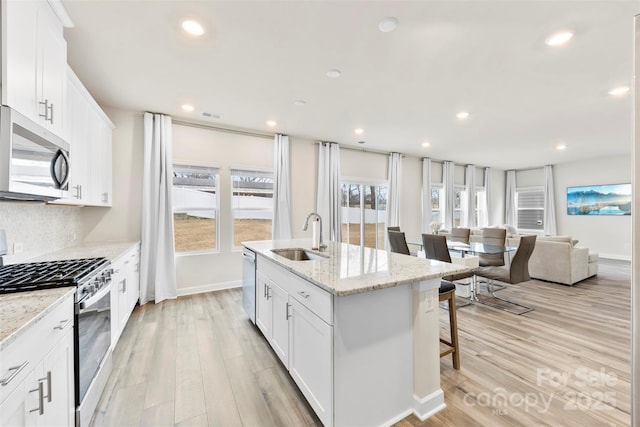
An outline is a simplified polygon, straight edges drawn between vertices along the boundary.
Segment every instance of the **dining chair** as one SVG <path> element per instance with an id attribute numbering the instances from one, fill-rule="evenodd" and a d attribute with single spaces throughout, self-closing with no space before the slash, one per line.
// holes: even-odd
<path id="1" fill-rule="evenodd" d="M 489 279 L 488 289 L 492 296 L 504 302 L 521 307 L 525 310 L 514 314 L 522 314 L 535 310 L 532 308 L 497 296 L 494 293 L 505 288 L 503 287 L 497 290 L 493 290 L 493 281 L 498 281 L 504 283 L 515 284 L 531 280 L 528 268 L 528 263 L 535 246 L 536 235 L 522 236 L 517 250 L 508 266 L 491 266 L 479 267 L 474 271 L 477 276 Z"/>
<path id="2" fill-rule="evenodd" d="M 459 242 L 468 244 L 469 243 L 470 235 L 470 229 L 468 228 L 452 228 L 450 233 L 449 236 L 449 240 L 455 242 Z"/>
<path id="3" fill-rule="evenodd" d="M 401 231 L 399 226 L 390 226 L 386 228 L 388 229 L 386 230 L 391 231 Z"/>
<path id="4" fill-rule="evenodd" d="M 406 240 L 405 233 L 400 231 L 389 230 L 388 233 L 389 241 L 391 249 L 391 252 L 403 254 L 410 255 L 410 252 Z"/>
<path id="5" fill-rule="evenodd" d="M 448 263 L 452 263 L 452 261 L 446 241 L 446 236 L 442 235 L 422 234 L 422 241 L 426 259 L 432 259 Z M 444 280 L 451 282 L 473 277 L 473 272 L 469 271 L 468 272 L 458 273 L 443 277 Z"/>
<path id="6" fill-rule="evenodd" d="M 506 229 L 500 228 L 484 228 L 482 232 L 482 242 L 484 245 L 505 246 L 506 236 Z M 504 253 L 500 253 L 498 254 L 479 254 L 479 264 L 481 267 L 490 266 L 505 266 Z"/>

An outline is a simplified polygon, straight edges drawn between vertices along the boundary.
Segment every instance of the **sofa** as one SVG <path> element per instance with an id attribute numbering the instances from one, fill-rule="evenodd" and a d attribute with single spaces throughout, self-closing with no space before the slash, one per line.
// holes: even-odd
<path id="1" fill-rule="evenodd" d="M 577 241 L 568 236 L 539 236 L 536 241 L 536 245 L 529 261 L 529 273 L 532 278 L 564 284 L 571 285 L 598 274 L 598 254 L 589 252 L 588 248 L 575 247 Z"/>

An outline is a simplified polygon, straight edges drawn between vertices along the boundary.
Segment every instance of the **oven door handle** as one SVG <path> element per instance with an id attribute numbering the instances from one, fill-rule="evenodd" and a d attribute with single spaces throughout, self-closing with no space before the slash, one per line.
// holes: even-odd
<path id="1" fill-rule="evenodd" d="M 104 296 L 109 294 L 111 290 L 111 283 L 103 287 L 96 293 L 82 299 L 78 302 L 79 304 L 80 313 L 81 315 L 86 308 L 91 306 L 104 297 Z"/>

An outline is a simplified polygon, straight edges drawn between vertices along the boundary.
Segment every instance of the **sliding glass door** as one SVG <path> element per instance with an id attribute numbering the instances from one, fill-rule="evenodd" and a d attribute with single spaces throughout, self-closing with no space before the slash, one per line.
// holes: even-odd
<path id="1" fill-rule="evenodd" d="M 388 187 L 377 183 L 350 181 L 342 183 L 342 238 L 343 242 L 366 247 L 381 249 L 385 249 L 386 214 Z"/>

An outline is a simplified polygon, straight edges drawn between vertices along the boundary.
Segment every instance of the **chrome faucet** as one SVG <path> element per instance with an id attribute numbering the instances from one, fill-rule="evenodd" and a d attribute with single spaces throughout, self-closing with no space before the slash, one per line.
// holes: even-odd
<path id="1" fill-rule="evenodd" d="M 311 213 L 307 215 L 303 228 L 303 231 L 306 231 L 308 227 L 309 221 L 309 220 L 312 216 L 316 216 L 317 217 L 319 222 L 320 222 L 320 232 L 319 247 L 319 251 L 322 251 L 327 248 L 327 246 L 323 244 L 322 224 L 322 220 L 321 216 L 317 213 L 315 212 L 311 212 Z"/>

